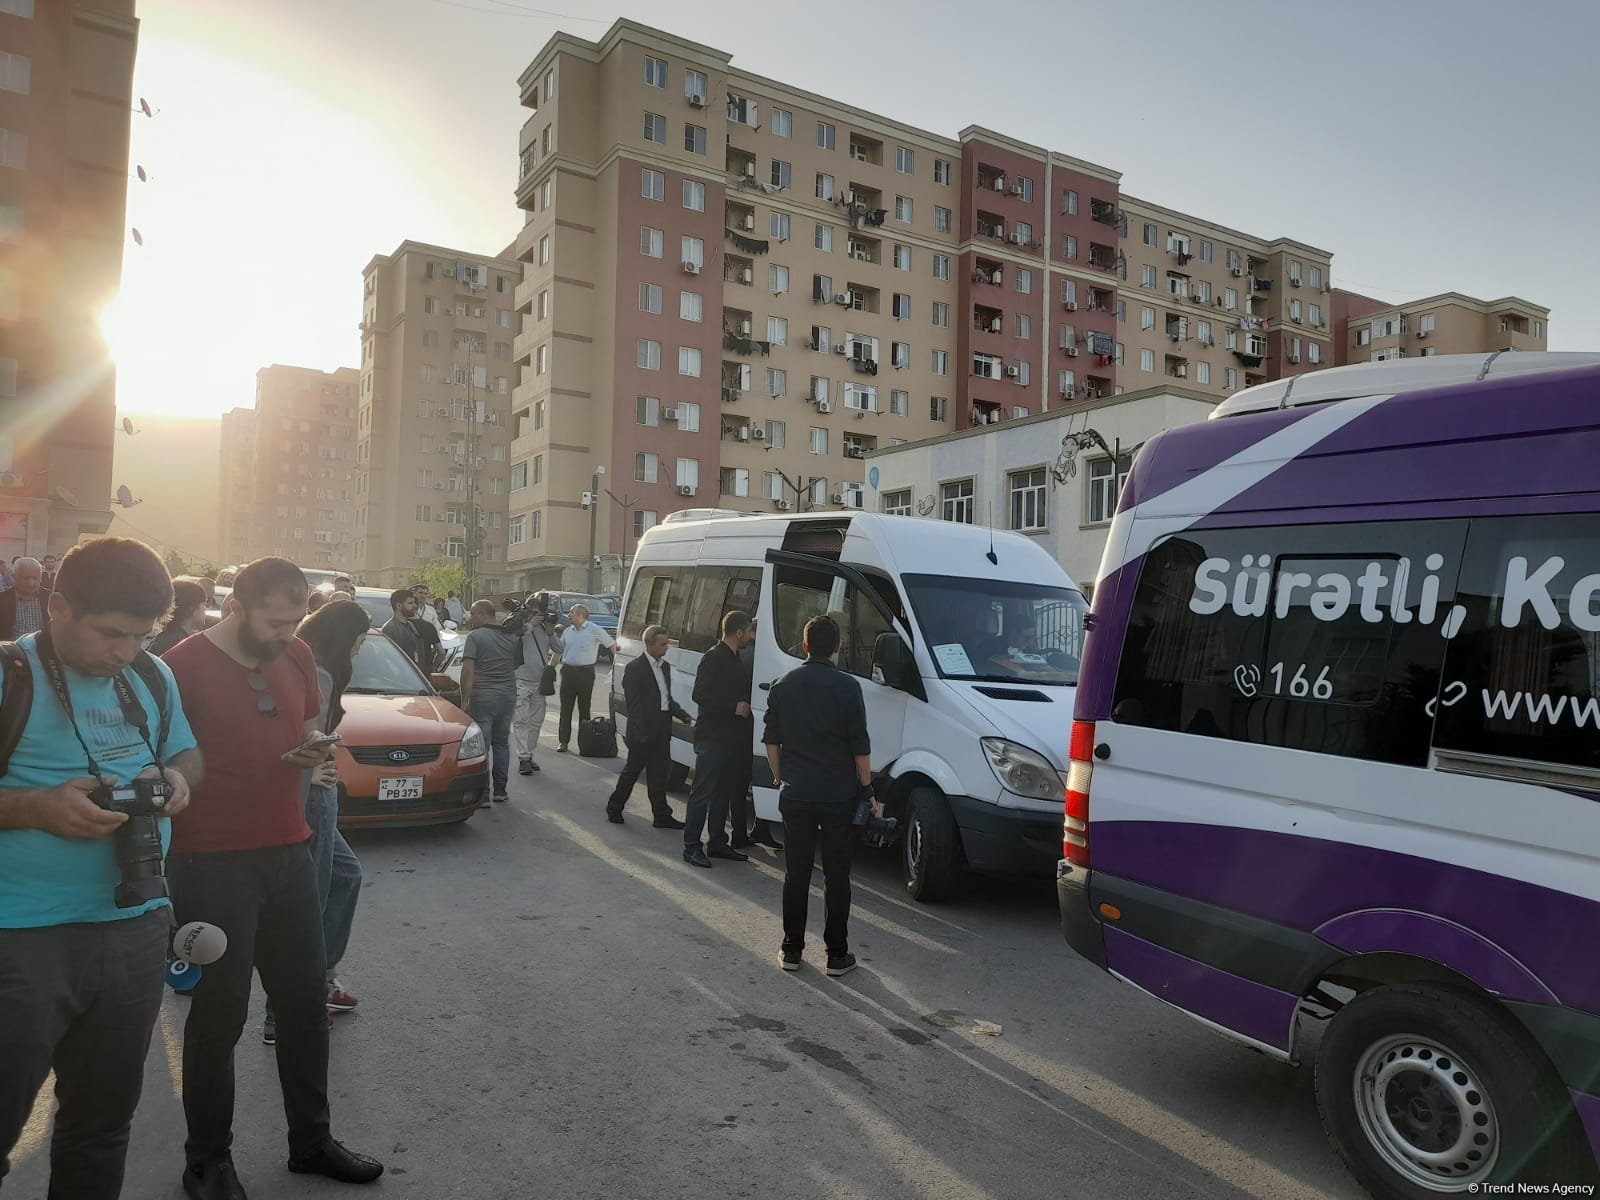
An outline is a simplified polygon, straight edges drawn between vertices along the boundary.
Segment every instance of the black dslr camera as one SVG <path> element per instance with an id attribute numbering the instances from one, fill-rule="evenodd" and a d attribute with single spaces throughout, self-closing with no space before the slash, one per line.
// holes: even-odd
<path id="1" fill-rule="evenodd" d="M 879 847 L 888 845 L 893 842 L 898 828 L 898 819 L 873 815 L 872 808 L 874 794 L 869 786 L 860 790 L 852 820 L 861 841 L 866 845 Z"/>
<path id="2" fill-rule="evenodd" d="M 126 814 L 128 818 L 114 834 L 115 856 L 122 878 L 115 892 L 115 905 L 120 908 L 135 908 L 169 894 L 164 876 L 161 831 L 156 819 L 165 813 L 174 788 L 164 779 L 140 778 L 126 784 L 99 787 L 90 792 L 90 799 L 104 810 Z"/>

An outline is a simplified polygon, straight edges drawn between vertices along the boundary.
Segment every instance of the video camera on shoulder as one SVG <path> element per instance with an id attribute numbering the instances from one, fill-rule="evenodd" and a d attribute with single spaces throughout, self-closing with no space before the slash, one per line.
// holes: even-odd
<path id="1" fill-rule="evenodd" d="M 546 590 L 528 594 L 522 601 L 507 600 L 512 609 L 501 621 L 500 628 L 520 636 L 531 622 L 547 620 L 556 615 L 556 601 L 554 595 Z"/>

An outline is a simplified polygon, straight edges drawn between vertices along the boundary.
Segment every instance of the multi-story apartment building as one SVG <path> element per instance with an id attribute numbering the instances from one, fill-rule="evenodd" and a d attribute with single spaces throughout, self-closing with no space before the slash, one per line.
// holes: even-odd
<path id="1" fill-rule="evenodd" d="M 406 241 L 391 254 L 376 256 L 364 270 L 357 445 L 357 504 L 354 564 L 364 584 L 394 587 L 411 582 L 417 567 L 441 560 L 460 560 L 478 594 L 512 586 L 506 570 L 507 501 L 512 484 L 510 412 L 513 346 L 517 339 L 513 294 L 522 269 L 516 261 Z"/>
<path id="2" fill-rule="evenodd" d="M 7 414 L 0 427 L 0 547 L 8 554 L 57 552 L 109 527 L 116 379 L 96 322 L 120 286 L 125 220 L 133 71 L 138 31 L 134 0 L 5 0 L 0 5 L 0 409 Z"/>
<path id="3" fill-rule="evenodd" d="M 223 415 L 221 422 L 221 459 L 217 537 L 222 563 L 236 565 L 251 560 L 254 540 L 255 493 L 258 452 L 258 426 L 255 409 L 235 408 Z"/>
<path id="4" fill-rule="evenodd" d="M 1514 296 L 1488 301 L 1456 293 L 1447 293 L 1395 306 L 1342 289 L 1333 295 L 1334 337 L 1339 363 L 1350 363 L 1440 354 L 1486 353 L 1498 350 L 1537 351 L 1548 350 L 1547 329 L 1550 310 Z"/>
<path id="5" fill-rule="evenodd" d="M 1264 381 L 1310 371 L 1335 363 L 1330 253 L 1289 239 L 1267 241 L 1128 196 L 1122 200 L 1123 247 L 1126 275 L 1118 306 L 1117 383 L 1128 391 L 1163 383 L 1223 394 Z"/>
<path id="6" fill-rule="evenodd" d="M 270 555 L 286 557 L 305 567 L 349 569 L 354 552 L 356 521 L 356 400 L 361 374 L 351 367 L 329 372 L 277 364 L 258 370 L 255 409 L 234 409 L 223 418 L 219 519 L 224 558 L 235 564 Z"/>
<path id="7" fill-rule="evenodd" d="M 1330 252 L 1287 238 L 1261 238 L 1123 194 L 1119 172 L 973 126 L 951 139 L 735 68 L 726 52 L 621 20 L 596 43 L 557 33 L 522 74 L 517 199 L 526 221 L 514 247 L 525 273 L 514 294 L 522 328 L 516 339 L 508 561 L 521 585 L 597 586 L 591 538 L 609 583 L 642 531 L 672 511 L 708 507 L 761 510 L 860 505 L 865 493 L 864 455 L 891 445 L 1164 384 L 1215 395 L 1340 361 Z M 599 475 L 598 510 L 582 509 Z"/>

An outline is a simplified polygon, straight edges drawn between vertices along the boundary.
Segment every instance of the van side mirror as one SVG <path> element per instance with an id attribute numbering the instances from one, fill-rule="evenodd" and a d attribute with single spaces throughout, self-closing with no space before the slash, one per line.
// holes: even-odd
<path id="1" fill-rule="evenodd" d="M 873 656 L 873 678 L 886 686 L 908 691 L 909 679 L 914 675 L 915 663 L 909 649 L 897 632 L 885 632 L 878 635 L 875 641 Z"/>

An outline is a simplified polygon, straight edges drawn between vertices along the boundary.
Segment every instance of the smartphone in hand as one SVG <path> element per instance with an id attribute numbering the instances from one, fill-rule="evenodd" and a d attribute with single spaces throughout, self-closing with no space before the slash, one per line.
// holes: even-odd
<path id="1" fill-rule="evenodd" d="M 342 741 L 342 735 L 336 733 L 323 733 L 319 732 L 310 735 L 299 747 L 284 754 L 282 758 L 289 758 L 308 750 L 318 750 L 325 749 Z"/>

